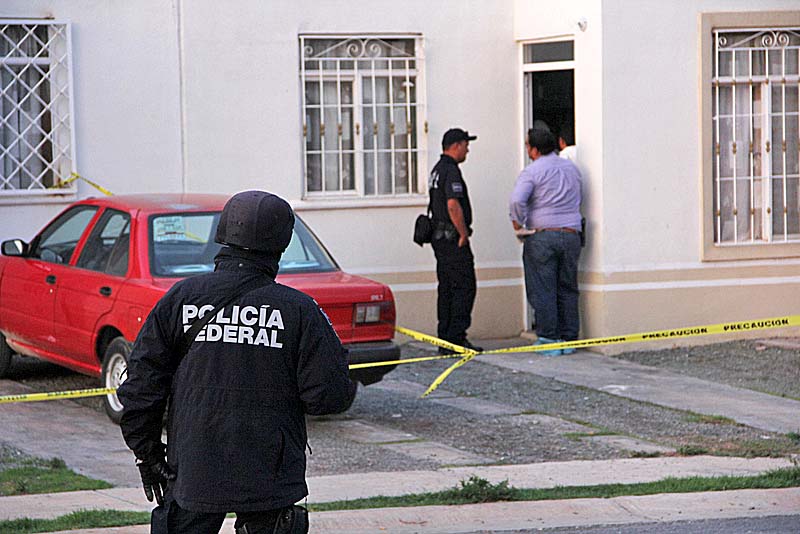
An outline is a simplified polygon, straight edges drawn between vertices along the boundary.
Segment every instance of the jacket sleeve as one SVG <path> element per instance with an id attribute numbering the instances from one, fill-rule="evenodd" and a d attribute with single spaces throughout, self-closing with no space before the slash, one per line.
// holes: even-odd
<path id="1" fill-rule="evenodd" d="M 306 413 L 313 415 L 321 415 L 339 413 L 348 409 L 354 400 L 356 392 L 356 384 L 350 380 L 346 352 L 325 313 L 314 303 L 303 310 L 302 329 L 300 336 L 297 381 L 301 398 Z"/>
<path id="2" fill-rule="evenodd" d="M 134 344 L 128 363 L 128 377 L 118 389 L 117 394 L 123 408 L 120 425 L 123 436 L 128 446 L 140 460 L 155 458 L 163 458 L 163 446 L 161 439 L 163 418 L 171 388 L 172 378 L 174 371 L 172 360 L 172 335 L 164 331 L 164 319 L 168 312 L 163 298 L 148 316 Z"/>

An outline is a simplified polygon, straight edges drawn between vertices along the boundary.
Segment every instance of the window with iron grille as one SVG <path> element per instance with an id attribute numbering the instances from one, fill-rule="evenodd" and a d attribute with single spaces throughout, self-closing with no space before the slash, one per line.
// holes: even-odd
<path id="1" fill-rule="evenodd" d="M 751 29 L 719 29 L 714 31 L 714 54 L 712 86 L 713 166 L 714 244 L 719 245 L 735 245 L 800 242 L 800 171 L 798 167 L 800 156 L 800 114 L 798 108 L 800 97 L 800 28 L 755 28 Z"/>
<path id="2" fill-rule="evenodd" d="M 337 196 L 390 197 L 418 194 L 424 191 L 420 141 L 425 134 L 422 41 L 420 36 L 300 36 L 303 132 L 304 197 L 333 197 Z"/>
<path id="3" fill-rule="evenodd" d="M 74 153 L 72 119 L 70 55 L 70 29 L 68 24 L 45 21 L 0 21 L 0 196 L 43 193 L 73 193 L 73 189 L 46 190 L 70 176 L 74 169 Z"/>

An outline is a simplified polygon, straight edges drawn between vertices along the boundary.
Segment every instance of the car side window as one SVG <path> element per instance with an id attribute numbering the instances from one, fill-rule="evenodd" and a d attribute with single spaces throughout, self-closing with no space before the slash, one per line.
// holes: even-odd
<path id="1" fill-rule="evenodd" d="M 130 217 L 128 213 L 108 208 L 101 216 L 87 240 L 75 266 L 82 268 L 106 273 L 117 276 L 123 276 L 127 273 L 129 253 Z"/>
<path id="2" fill-rule="evenodd" d="M 34 243 L 30 257 L 53 263 L 65 264 L 69 263 L 78 242 L 97 211 L 97 206 L 78 206 L 69 210 L 58 217 L 41 233 Z"/>

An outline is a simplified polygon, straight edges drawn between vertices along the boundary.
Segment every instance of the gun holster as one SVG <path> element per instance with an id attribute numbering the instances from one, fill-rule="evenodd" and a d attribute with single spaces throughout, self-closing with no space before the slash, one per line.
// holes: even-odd
<path id="1" fill-rule="evenodd" d="M 450 221 L 433 221 L 433 227 L 432 240 L 439 240 L 443 239 L 451 241 L 458 238 L 458 232 L 455 226 Z"/>
<path id="2" fill-rule="evenodd" d="M 235 530 L 236 534 L 307 534 L 309 529 L 308 511 L 305 507 L 297 505 L 292 505 L 281 510 L 275 522 L 269 521 L 260 522 L 258 521 L 252 521 L 243 525 Z"/>

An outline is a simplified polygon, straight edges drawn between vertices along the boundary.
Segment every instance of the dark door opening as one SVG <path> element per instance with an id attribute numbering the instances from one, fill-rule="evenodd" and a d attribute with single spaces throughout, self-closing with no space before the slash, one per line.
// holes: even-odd
<path id="1" fill-rule="evenodd" d="M 574 128 L 575 124 L 574 107 L 574 73 L 573 69 L 563 70 L 528 72 L 525 77 L 527 111 L 526 116 L 526 129 L 534 127 L 541 127 L 543 122 L 556 135 L 563 131 L 565 139 L 568 144 L 574 144 Z"/>

